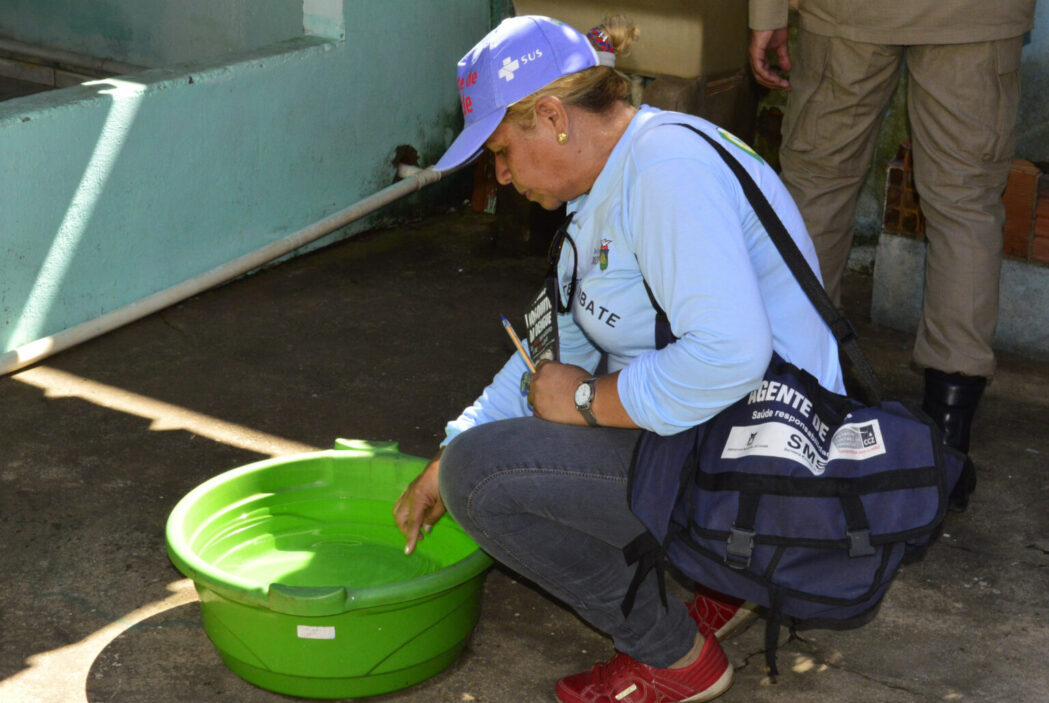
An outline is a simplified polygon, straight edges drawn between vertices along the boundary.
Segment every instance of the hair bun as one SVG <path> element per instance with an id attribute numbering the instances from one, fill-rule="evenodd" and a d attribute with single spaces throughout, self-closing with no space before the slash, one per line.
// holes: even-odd
<path id="1" fill-rule="evenodd" d="M 613 14 L 605 17 L 600 25 L 590 30 L 586 35 L 597 50 L 620 56 L 627 56 L 631 47 L 637 40 L 640 34 L 640 30 L 632 20 L 622 14 Z"/>

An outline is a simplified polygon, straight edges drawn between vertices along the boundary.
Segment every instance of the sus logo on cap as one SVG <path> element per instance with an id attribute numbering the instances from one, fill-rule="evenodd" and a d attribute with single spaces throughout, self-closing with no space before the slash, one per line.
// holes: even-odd
<path id="1" fill-rule="evenodd" d="M 499 77 L 508 81 L 513 80 L 514 73 L 520 66 L 519 62 L 515 60 L 512 61 L 509 57 L 503 59 L 503 65 L 498 73 Z"/>

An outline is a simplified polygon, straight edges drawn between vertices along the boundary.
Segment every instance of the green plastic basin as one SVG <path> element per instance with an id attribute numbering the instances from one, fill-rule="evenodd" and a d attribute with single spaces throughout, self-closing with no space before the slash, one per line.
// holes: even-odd
<path id="1" fill-rule="evenodd" d="M 439 522 L 411 556 L 404 555 L 404 541 L 390 512 L 397 497 L 426 464 L 426 460 L 399 453 L 396 444 L 338 440 L 336 449 L 257 462 L 216 476 L 186 494 L 169 515 L 166 532 L 169 555 L 176 568 L 194 581 L 201 603 L 203 626 L 228 668 L 249 682 L 276 692 L 311 698 L 345 698 L 375 695 L 407 687 L 435 675 L 456 660 L 478 618 L 483 575 L 492 562 L 449 516 Z"/>

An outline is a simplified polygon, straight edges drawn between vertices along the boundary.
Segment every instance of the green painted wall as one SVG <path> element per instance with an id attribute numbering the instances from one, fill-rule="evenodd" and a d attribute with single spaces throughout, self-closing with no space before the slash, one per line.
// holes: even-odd
<path id="1" fill-rule="evenodd" d="M 128 0 L 7 0 L 0 7 L 0 34 L 25 42 L 49 46 L 101 58 L 110 58 L 137 65 L 155 67 L 214 58 L 271 44 L 303 35 L 303 0 L 181 0 L 175 2 Z"/>
<path id="2" fill-rule="evenodd" d="M 317 37 L 302 37 L 219 61 L 156 69 L 0 103 L 0 343 L 0 353 L 78 324 L 181 282 L 296 231 L 394 182 L 392 156 L 399 143 L 418 147 L 424 164 L 432 163 L 462 125 L 453 75 L 456 61 L 490 28 L 489 0 L 319 1 L 341 11 L 346 40 L 330 42 Z M 340 234 L 366 228 L 367 220 Z"/>

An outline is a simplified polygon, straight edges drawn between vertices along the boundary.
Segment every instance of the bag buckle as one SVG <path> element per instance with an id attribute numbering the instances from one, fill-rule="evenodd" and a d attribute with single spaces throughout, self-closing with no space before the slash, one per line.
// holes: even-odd
<path id="1" fill-rule="evenodd" d="M 863 529 L 846 532 L 849 540 L 849 557 L 873 556 L 877 553 L 870 541 L 870 529 Z"/>
<path id="2" fill-rule="evenodd" d="M 738 527 L 734 524 L 730 530 L 726 545 L 726 553 L 725 562 L 731 568 L 739 570 L 747 568 L 750 563 L 754 545 L 755 530 Z"/>

